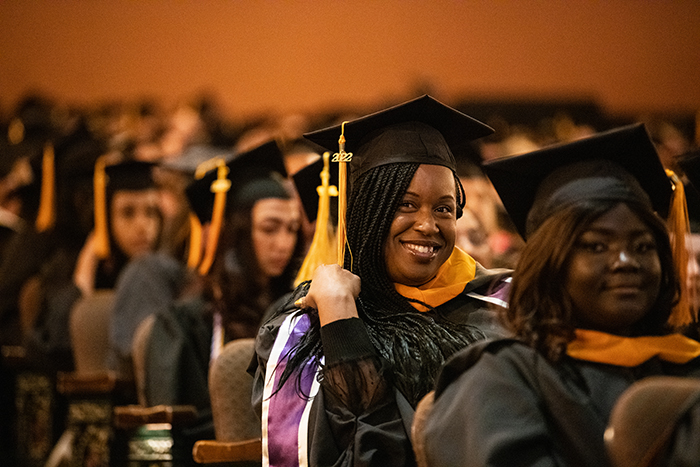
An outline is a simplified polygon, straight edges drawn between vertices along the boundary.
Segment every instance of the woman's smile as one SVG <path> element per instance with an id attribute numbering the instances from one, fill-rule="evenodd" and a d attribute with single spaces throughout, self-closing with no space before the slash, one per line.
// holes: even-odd
<path id="1" fill-rule="evenodd" d="M 452 254 L 456 235 L 456 184 L 453 172 L 448 167 L 424 164 L 419 166 L 409 187 L 393 219 L 388 236 L 384 244 L 384 253 L 387 272 L 393 282 L 411 286 L 418 286 L 426 283 L 435 277 L 439 269 Z"/>

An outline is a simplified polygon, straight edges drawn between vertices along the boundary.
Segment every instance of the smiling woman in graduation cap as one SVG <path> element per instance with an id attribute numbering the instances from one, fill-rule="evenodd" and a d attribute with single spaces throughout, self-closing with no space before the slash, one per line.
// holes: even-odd
<path id="1" fill-rule="evenodd" d="M 261 414 L 263 426 L 263 465 L 412 465 L 414 460 L 408 431 L 416 402 L 432 388 L 439 366 L 455 351 L 498 331 L 488 310 L 490 303 L 503 304 L 498 292 L 504 292 L 506 271 L 487 271 L 454 245 L 456 221 L 465 202 L 464 192 L 455 173 L 455 158 L 474 140 L 492 133 L 492 129 L 428 96 L 304 136 L 331 151 L 336 151 L 342 134 L 346 151 L 351 154 L 346 218 L 347 232 L 342 269 L 339 265 L 321 265 L 310 282 L 301 283 L 290 300 L 261 329 L 256 342 L 257 366 L 253 400 Z M 338 185 L 342 196 L 342 176 Z"/>
<path id="2" fill-rule="evenodd" d="M 613 405 L 627 387 L 641 378 L 656 375 L 700 376 L 700 344 L 680 333 L 697 319 L 690 311 L 680 278 L 685 263 L 674 255 L 665 220 L 684 219 L 684 196 L 677 178 L 667 177 L 643 125 L 631 125 L 580 140 L 485 164 L 485 169 L 518 229 L 528 242 L 514 271 L 505 320 L 517 338 L 496 340 L 462 350 L 447 364 L 438 381 L 433 407 L 424 432 L 428 465 L 495 466 L 528 465 L 609 465 L 603 437 Z M 675 246 L 683 244 L 683 222 L 670 222 Z"/>

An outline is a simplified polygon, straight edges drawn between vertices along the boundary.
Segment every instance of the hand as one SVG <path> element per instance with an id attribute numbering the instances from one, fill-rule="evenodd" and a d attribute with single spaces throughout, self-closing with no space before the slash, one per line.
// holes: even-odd
<path id="1" fill-rule="evenodd" d="M 355 301 L 361 290 L 361 281 L 359 277 L 335 264 L 333 265 L 320 265 L 314 273 L 308 293 L 303 301 L 305 307 L 310 307 L 318 310 L 321 326 L 337 320 L 358 317 Z"/>
<path id="2" fill-rule="evenodd" d="M 88 236 L 84 245 L 79 254 L 76 264 L 73 276 L 73 282 L 80 290 L 83 296 L 90 296 L 94 291 L 94 285 L 98 262 L 98 259 L 95 253 L 95 237 L 93 231 Z"/>

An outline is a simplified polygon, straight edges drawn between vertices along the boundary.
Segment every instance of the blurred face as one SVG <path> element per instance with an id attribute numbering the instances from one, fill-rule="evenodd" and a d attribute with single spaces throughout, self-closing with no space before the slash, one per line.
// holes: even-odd
<path id="1" fill-rule="evenodd" d="M 159 208 L 159 192 L 155 189 L 134 191 L 118 191 L 112 195 L 110 225 L 113 238 L 118 247 L 130 258 L 142 255 L 155 249 L 161 229 L 161 218 Z"/>
<path id="2" fill-rule="evenodd" d="M 269 198 L 257 201 L 254 205 L 252 211 L 252 240 L 259 267 L 265 279 L 279 276 L 283 273 L 293 255 L 300 226 L 300 212 L 298 202 L 293 199 Z"/>
<path id="3" fill-rule="evenodd" d="M 384 245 L 384 255 L 388 274 L 393 282 L 411 286 L 418 286 L 424 284 L 434 278 L 439 268 L 451 256 L 455 243 L 456 217 L 456 190 L 453 172 L 447 167 L 422 164 L 418 169 L 395 215 L 387 238 Z"/>
<path id="4" fill-rule="evenodd" d="M 659 293 L 662 273 L 654 236 L 650 228 L 624 204 L 620 204 L 593 221 L 577 240 L 570 256 L 565 286 L 573 304 L 575 323 L 577 327 L 602 331 L 622 335 L 628 334 L 631 326 L 645 316 L 653 307 Z"/>
<path id="5" fill-rule="evenodd" d="M 491 267 L 493 256 L 493 252 L 488 241 L 488 235 L 479 220 L 472 211 L 468 209 L 464 209 L 462 217 L 456 221 L 456 245 L 466 252 L 482 265 L 486 267 Z"/>

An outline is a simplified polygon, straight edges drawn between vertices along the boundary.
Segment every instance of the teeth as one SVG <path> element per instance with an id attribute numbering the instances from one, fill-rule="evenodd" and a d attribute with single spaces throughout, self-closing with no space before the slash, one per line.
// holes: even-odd
<path id="1" fill-rule="evenodd" d="M 422 245 L 410 244 L 406 244 L 407 247 L 413 251 L 417 253 L 424 254 L 429 254 L 433 252 L 434 248 L 434 247 Z"/>

